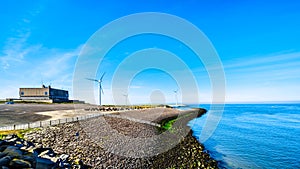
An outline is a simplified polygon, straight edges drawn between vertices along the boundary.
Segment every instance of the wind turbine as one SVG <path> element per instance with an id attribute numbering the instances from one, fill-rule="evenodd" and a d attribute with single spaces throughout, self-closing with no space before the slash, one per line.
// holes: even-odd
<path id="1" fill-rule="evenodd" d="M 97 82 L 99 85 L 99 104 L 101 107 L 101 93 L 104 94 L 102 86 L 101 82 L 102 84 L 102 80 L 105 74 L 105 72 L 104 72 L 99 80 L 95 79 L 85 78 L 88 80 Z"/>
<path id="2" fill-rule="evenodd" d="M 125 98 L 126 107 L 127 105 L 128 93 L 123 94 L 123 95 Z"/>
<path id="3" fill-rule="evenodd" d="M 173 91 L 175 94 L 176 102 L 176 106 L 178 106 L 178 100 L 177 95 L 178 89 Z"/>

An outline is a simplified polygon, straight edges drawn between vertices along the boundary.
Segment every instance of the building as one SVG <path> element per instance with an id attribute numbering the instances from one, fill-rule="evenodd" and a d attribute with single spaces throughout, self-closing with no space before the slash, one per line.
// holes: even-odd
<path id="1" fill-rule="evenodd" d="M 46 86 L 43 85 L 41 88 L 20 88 L 19 91 L 19 95 L 21 100 L 29 101 L 33 101 L 52 102 L 68 102 L 69 100 L 69 96 L 68 91 L 59 89 L 51 88 L 51 86 L 46 87 Z"/>

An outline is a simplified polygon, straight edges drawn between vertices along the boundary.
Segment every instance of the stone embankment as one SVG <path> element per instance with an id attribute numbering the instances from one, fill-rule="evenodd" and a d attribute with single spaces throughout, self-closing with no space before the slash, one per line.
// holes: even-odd
<path id="1" fill-rule="evenodd" d="M 20 138 L 15 135 L 9 135 L 4 139 L 0 141 L 0 165 L 1 169 L 26 169 L 30 168 L 41 169 L 52 169 L 79 168 L 83 169 L 88 167 L 83 164 L 81 160 L 69 160 L 69 155 L 65 154 L 61 154 L 59 155 L 52 150 L 54 149 L 48 148 L 44 148 L 41 146 L 38 147 L 30 141 L 26 141 Z"/>
<path id="2" fill-rule="evenodd" d="M 152 125 L 139 123 L 125 119 L 113 117 L 99 117 L 80 122 L 73 122 L 45 128 L 27 133 L 24 137 L 28 142 L 32 142 L 36 147 L 43 148 L 47 148 L 51 147 L 54 151 L 51 155 L 55 152 L 55 156 L 50 158 L 57 158 L 58 164 L 65 163 L 74 167 L 79 164 L 78 160 L 83 162 L 77 167 L 104 168 L 218 168 L 216 161 L 210 158 L 209 154 L 205 150 L 203 146 L 193 137 L 191 131 L 186 125 L 190 120 L 204 113 L 204 111 L 199 112 L 196 116 L 187 113 L 176 120 L 171 130 L 167 131 Z M 159 147 L 146 146 L 147 142 L 140 143 L 146 148 L 144 150 L 138 145 L 130 144 L 130 141 L 137 139 L 145 140 L 156 137 L 161 139 L 154 139 Z M 161 153 L 153 154 L 146 154 L 153 151 L 157 148 L 164 146 L 168 147 L 169 145 L 173 145 Z M 166 117 L 162 117 L 165 113 L 160 113 L 160 121 L 167 118 L 170 119 L 178 117 L 179 114 L 174 113 L 175 116 L 166 115 Z M 29 160 L 32 169 L 38 164 L 33 161 L 32 164 Z M 40 154 L 50 156 L 49 153 L 38 153 Z M 168 137 L 157 137 L 164 134 Z M 136 154 L 125 153 L 128 152 L 137 152 Z M 12 158 L 7 164 L 11 164 Z M 22 156 L 27 153 L 21 152 Z M 174 144 L 173 140 L 176 140 L 176 144 Z M 124 141 L 124 138 L 130 138 Z M 137 113 L 136 118 L 139 112 L 131 112 Z M 20 160 L 25 160 L 19 157 Z M 59 162 L 64 160 L 64 163 Z M 131 117 L 135 116 L 133 113 Z M 113 133 L 118 133 L 117 135 Z"/>

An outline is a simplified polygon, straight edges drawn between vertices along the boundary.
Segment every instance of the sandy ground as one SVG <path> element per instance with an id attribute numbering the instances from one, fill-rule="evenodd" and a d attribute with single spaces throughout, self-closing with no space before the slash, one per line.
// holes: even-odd
<path id="1" fill-rule="evenodd" d="M 75 107 L 76 109 L 77 110 L 82 110 L 86 108 L 94 107 L 93 105 L 85 104 L 75 104 L 77 105 L 71 104 L 11 104 L 13 105 L 0 104 L 0 127 L 5 126 L 30 123 L 38 121 L 51 120 L 62 118 L 70 117 L 74 117 L 85 114 L 84 113 L 84 111 L 79 112 L 79 111 L 75 111 Z"/>
<path id="2" fill-rule="evenodd" d="M 57 111 L 52 111 L 38 112 L 34 113 L 37 115 L 48 116 L 50 116 L 50 118 L 46 120 L 54 120 L 67 118 L 72 117 L 83 116 L 89 114 L 83 110 L 55 110 Z"/>
<path id="3" fill-rule="evenodd" d="M 87 111 L 83 109 L 75 109 L 71 110 L 61 110 L 51 111 L 37 112 L 34 114 L 44 116 L 50 116 L 50 118 L 46 120 L 55 120 L 67 118 L 74 117 L 84 116 L 87 115 L 100 113 L 103 114 L 111 114 L 119 112 L 117 111 Z"/>

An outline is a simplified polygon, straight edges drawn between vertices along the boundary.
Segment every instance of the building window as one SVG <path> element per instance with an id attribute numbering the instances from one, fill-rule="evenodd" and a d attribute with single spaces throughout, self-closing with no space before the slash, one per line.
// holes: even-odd
<path id="1" fill-rule="evenodd" d="M 24 94 L 23 90 L 21 93 L 22 97 Z"/>
<path id="2" fill-rule="evenodd" d="M 45 92 L 45 95 L 48 95 L 48 92 Z"/>

